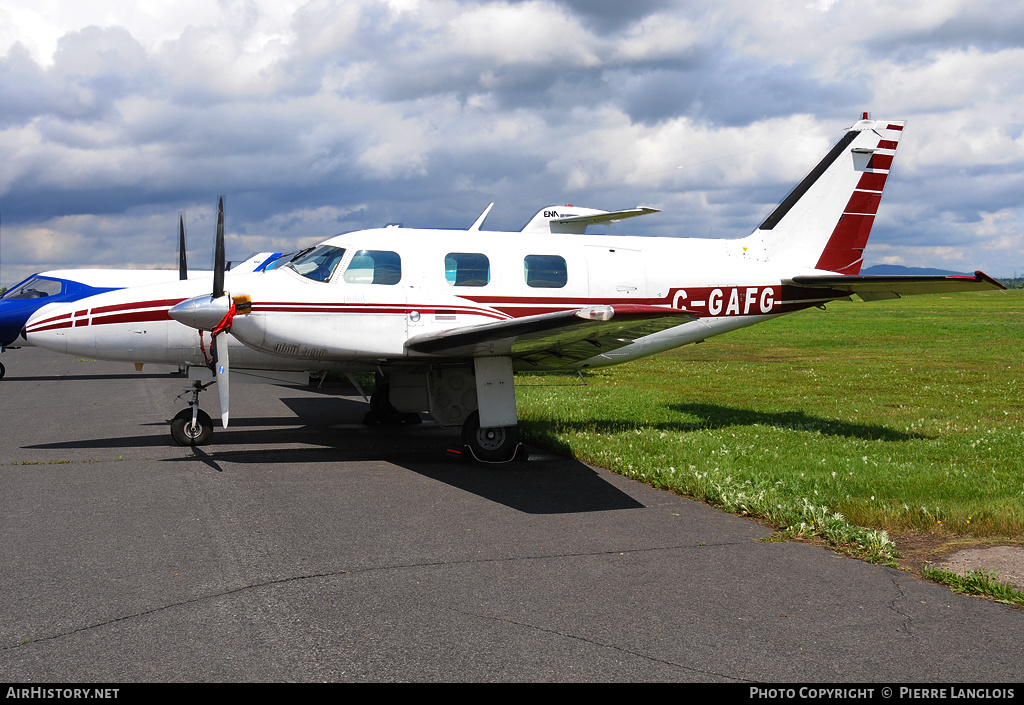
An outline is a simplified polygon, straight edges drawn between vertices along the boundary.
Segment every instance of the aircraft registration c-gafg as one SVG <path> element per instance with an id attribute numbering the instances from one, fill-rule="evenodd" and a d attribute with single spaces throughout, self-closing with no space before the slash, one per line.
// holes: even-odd
<path id="1" fill-rule="evenodd" d="M 190 405 L 172 420 L 171 433 L 179 444 L 206 443 L 214 425 L 198 405 L 199 391 L 217 381 L 223 427 L 229 421 L 229 379 L 305 383 L 312 372 L 377 372 L 379 381 L 370 401 L 374 414 L 383 421 L 423 411 L 443 427 L 462 427 L 462 440 L 479 461 L 509 461 L 517 447 L 514 377 L 515 371 L 576 371 L 619 364 L 856 294 L 866 300 L 897 298 L 905 295 L 1004 288 L 989 276 L 860 276 L 866 243 L 905 123 L 870 119 L 864 115 L 749 237 L 734 240 L 586 235 L 586 224 L 654 212 L 641 208 L 606 215 L 545 209 L 520 233 L 480 231 L 481 218 L 467 231 L 389 228 L 358 231 L 329 239 L 270 271 L 232 276 L 226 288 L 223 264 L 223 200 L 219 212 L 213 283 L 185 281 L 108 292 L 70 304 L 43 307 L 27 322 L 27 340 L 47 349 L 108 359 L 188 365 L 194 380 Z"/>

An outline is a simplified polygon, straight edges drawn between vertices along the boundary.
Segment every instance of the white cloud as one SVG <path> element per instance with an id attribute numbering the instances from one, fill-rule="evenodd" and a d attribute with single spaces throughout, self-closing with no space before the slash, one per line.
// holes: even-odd
<path id="1" fill-rule="evenodd" d="M 493 2 L 478 6 L 470 5 L 468 11 L 460 14 L 451 20 L 445 33 L 448 46 L 453 53 L 465 56 L 495 59 L 499 65 L 512 64 L 526 64 L 543 65 L 550 62 L 593 67 L 601 62 L 593 51 L 592 38 L 579 22 L 559 7 L 545 2 L 533 1 L 517 4 Z"/>

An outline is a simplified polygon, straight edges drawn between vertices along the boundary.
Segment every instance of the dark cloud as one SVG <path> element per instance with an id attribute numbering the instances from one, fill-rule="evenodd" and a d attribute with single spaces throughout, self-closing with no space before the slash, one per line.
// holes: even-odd
<path id="1" fill-rule="evenodd" d="M 603 78 L 609 93 L 635 121 L 649 124 L 684 115 L 709 124 L 735 126 L 802 112 L 829 115 L 837 111 L 846 115 L 855 115 L 859 106 L 869 103 L 870 90 L 857 83 L 823 83 L 812 77 L 804 66 L 774 66 L 750 59 L 732 59 L 718 52 L 692 64 L 636 70 L 632 68 L 608 71 Z"/>
<path id="2" fill-rule="evenodd" d="M 890 28 L 864 43 L 870 51 L 879 52 L 900 62 L 908 62 L 921 59 L 926 52 L 938 50 L 977 48 L 989 52 L 1024 46 L 1024 5 L 1014 0 L 992 0 L 984 3 L 974 3 L 965 5 L 958 14 L 933 27 L 910 30 L 894 27 Z"/>
<path id="3" fill-rule="evenodd" d="M 580 19 L 588 27 L 601 34 L 610 34 L 619 32 L 652 13 L 667 9 L 678 12 L 689 3 L 682 3 L 671 0 L 633 0 L 629 2 L 622 2 L 615 0 L 555 0 L 556 4 L 563 6 Z M 698 14 L 707 8 L 703 8 L 692 14 Z"/>

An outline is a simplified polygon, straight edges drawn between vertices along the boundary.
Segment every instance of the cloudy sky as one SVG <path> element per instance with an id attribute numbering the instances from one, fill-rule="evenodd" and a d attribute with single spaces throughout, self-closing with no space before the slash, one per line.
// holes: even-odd
<path id="1" fill-rule="evenodd" d="M 341 232 L 399 222 L 409 227 L 467 228 L 490 201 L 497 202 L 484 229 L 518 229 L 544 204 L 567 203 L 610 209 L 646 205 L 665 212 L 613 226 L 611 232 L 647 235 L 737 237 L 747 235 L 866 109 L 876 118 L 908 121 L 866 256 L 867 264 L 891 263 L 1010 275 L 1024 269 L 1024 4 L 1013 1 L 739 0 L 538 0 L 482 2 L 451 0 L 0 0 L 0 283 L 10 285 L 33 271 L 74 266 L 172 267 L 178 211 L 186 211 L 191 265 L 210 266 L 217 194 L 226 194 L 229 259 L 260 250 L 292 250 Z"/>

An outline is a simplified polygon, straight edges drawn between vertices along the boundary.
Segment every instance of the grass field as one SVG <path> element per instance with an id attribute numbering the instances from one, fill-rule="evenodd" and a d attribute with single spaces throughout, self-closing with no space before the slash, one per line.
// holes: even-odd
<path id="1" fill-rule="evenodd" d="M 527 375 L 517 380 L 520 429 L 525 439 L 620 473 L 738 512 L 759 516 L 793 535 L 817 536 L 835 546 L 890 564 L 895 553 L 888 536 L 913 531 L 963 537 L 1018 539 L 1024 529 L 1024 290 L 971 294 L 919 296 L 892 301 L 832 303 L 824 311 L 812 309 L 646 359 L 587 374 L 587 387 L 568 377 Z"/>

